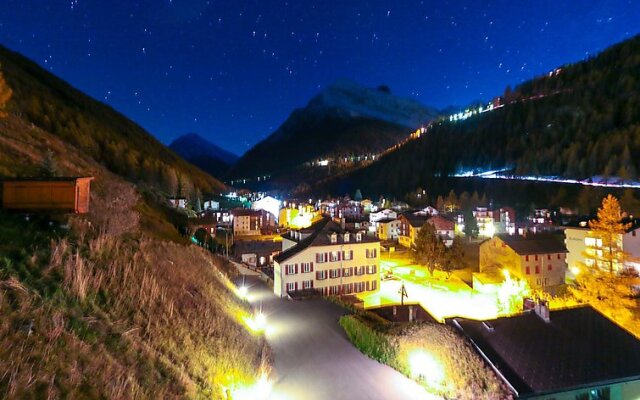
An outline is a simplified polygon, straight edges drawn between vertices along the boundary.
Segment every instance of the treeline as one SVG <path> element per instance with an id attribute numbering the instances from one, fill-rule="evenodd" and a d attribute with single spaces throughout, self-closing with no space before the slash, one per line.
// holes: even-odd
<path id="1" fill-rule="evenodd" d="M 19 54 L 0 46 L 0 62 L 6 81 L 13 91 L 13 96 L 8 106 L 8 110 L 39 127 L 58 136 L 65 141 L 75 146 L 106 166 L 113 172 L 135 182 L 143 182 L 173 193 L 177 190 L 178 182 L 209 193 L 220 191 L 225 185 L 183 160 L 138 125 L 110 107 L 87 96 Z"/>
<path id="2" fill-rule="evenodd" d="M 383 157 L 377 162 L 352 174 L 349 179 L 358 182 L 366 181 L 371 189 L 402 194 L 421 185 L 427 178 L 452 176 L 459 171 L 512 168 L 513 173 L 521 175 L 543 175 L 585 178 L 600 175 L 615 176 L 627 179 L 637 179 L 640 173 L 637 160 L 640 155 L 640 45 L 639 36 L 612 47 L 595 57 L 580 63 L 565 66 L 555 74 L 527 82 L 504 94 L 505 107 L 460 122 L 443 122 L 435 126 L 424 136 Z"/>

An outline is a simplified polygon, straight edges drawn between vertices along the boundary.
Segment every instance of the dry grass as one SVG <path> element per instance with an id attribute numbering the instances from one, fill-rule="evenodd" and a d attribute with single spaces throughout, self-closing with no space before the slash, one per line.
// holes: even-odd
<path id="1" fill-rule="evenodd" d="M 47 147 L 40 139 L 50 140 L 55 152 L 66 152 L 63 167 L 68 174 L 91 174 L 97 177 L 92 185 L 91 214 L 70 218 L 70 232 L 58 231 L 47 234 L 35 222 L 16 217 L 0 218 L 0 235 L 6 235 L 0 246 L 0 398 L 214 398 L 225 398 L 224 390 L 234 385 L 253 381 L 271 362 L 264 338 L 251 335 L 240 322 L 239 317 L 248 311 L 247 305 L 234 297 L 223 264 L 199 248 L 161 239 L 141 232 L 140 197 L 134 186 L 114 176 L 92 161 L 75 152 L 47 134 L 34 128 L 35 136 L 11 137 L 0 135 L 0 151 L 11 148 L 11 156 L 30 161 L 33 169 Z M 15 171 L 8 161 L 0 155 L 0 175 Z M 0 127 L 25 128 L 10 117 Z"/>

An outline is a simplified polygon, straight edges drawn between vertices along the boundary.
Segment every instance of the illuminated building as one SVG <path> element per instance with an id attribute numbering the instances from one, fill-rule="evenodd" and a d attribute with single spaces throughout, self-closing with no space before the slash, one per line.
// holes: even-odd
<path id="1" fill-rule="evenodd" d="M 292 231 L 283 236 L 282 247 L 283 251 L 274 258 L 274 293 L 281 297 L 305 290 L 314 290 L 323 295 L 338 295 L 371 292 L 377 291 L 380 286 L 380 243 L 378 239 L 368 237 L 362 233 L 349 233 L 328 218 L 324 218 L 307 229 Z"/>
<path id="2" fill-rule="evenodd" d="M 567 249 L 561 239 L 549 234 L 525 236 L 498 235 L 480 244 L 480 272 L 493 272 L 497 270 L 506 270 L 517 279 L 525 280 L 532 289 L 540 289 L 553 293 L 557 287 L 564 283 L 567 269 L 566 259 Z"/>
<path id="3" fill-rule="evenodd" d="M 508 387 L 515 398 L 537 400 L 596 400 L 606 399 L 611 400 L 640 399 L 640 342 L 635 337 L 589 306 L 549 311 L 545 304 L 536 304 L 533 309 L 516 316 L 480 321 L 461 318 L 450 319 L 446 322 L 460 331 Z"/>
<path id="4" fill-rule="evenodd" d="M 281 202 L 273 197 L 269 196 L 265 196 L 258 200 L 253 202 L 251 208 L 255 210 L 263 210 L 269 212 L 273 218 L 275 218 L 277 223 L 278 216 L 279 218 L 279 213 Z"/>
<path id="5" fill-rule="evenodd" d="M 379 239 L 383 241 L 393 240 L 397 240 L 399 236 L 400 230 L 401 220 L 394 218 L 388 218 L 386 219 L 379 220 L 374 223 L 377 225 L 376 234 Z"/>
<path id="6" fill-rule="evenodd" d="M 565 243 L 569 252 L 567 259 L 569 269 L 571 273 L 570 277 L 574 277 L 585 264 L 592 264 L 594 261 L 587 256 L 590 252 L 601 251 L 602 241 L 598 238 L 593 236 L 590 232 L 587 220 L 576 223 L 572 226 L 568 226 L 564 229 L 565 237 Z M 624 235 L 620 235 L 618 242 L 620 249 L 629 255 L 624 265 L 629 268 L 634 268 L 640 272 L 640 219 L 625 219 L 624 222 L 632 224 Z M 615 269 L 620 269 L 620 265 Z"/>
<path id="7" fill-rule="evenodd" d="M 271 227 L 275 224 L 273 215 L 263 210 L 239 209 L 232 210 L 233 220 L 233 231 L 235 236 L 245 236 L 260 235 L 262 230 Z"/>
<path id="8" fill-rule="evenodd" d="M 451 246 L 453 242 L 455 227 L 454 222 L 438 215 L 433 216 L 421 211 L 402 214 L 400 218 L 399 244 L 405 247 L 410 248 L 415 241 L 418 232 L 425 222 L 428 222 L 434 225 L 437 234 L 447 246 Z"/>

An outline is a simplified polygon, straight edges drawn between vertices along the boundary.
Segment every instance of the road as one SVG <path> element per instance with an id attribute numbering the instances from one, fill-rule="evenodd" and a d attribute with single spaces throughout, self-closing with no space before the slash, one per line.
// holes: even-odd
<path id="1" fill-rule="evenodd" d="M 291 301 L 277 298 L 266 285 L 254 277 L 246 277 L 246 283 L 249 288 L 250 299 L 254 307 L 260 307 L 267 316 L 269 328 L 267 338 L 273 350 L 275 365 L 274 387 L 270 399 L 276 400 L 320 400 L 359 399 L 392 400 L 433 399 L 419 385 L 391 368 L 370 359 L 362 354 L 352 345 L 339 325 L 337 320 L 346 312 L 340 307 L 322 299 L 298 301 Z"/>

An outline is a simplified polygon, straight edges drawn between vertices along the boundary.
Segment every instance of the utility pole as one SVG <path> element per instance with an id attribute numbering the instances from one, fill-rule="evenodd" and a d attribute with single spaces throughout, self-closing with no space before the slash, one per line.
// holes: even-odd
<path id="1" fill-rule="evenodd" d="M 404 298 L 407 297 L 408 297 L 404 283 L 405 282 L 403 282 L 401 287 L 399 291 L 399 293 L 401 296 L 401 306 L 405 305 L 404 304 Z"/>

